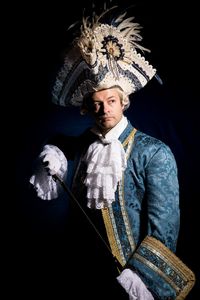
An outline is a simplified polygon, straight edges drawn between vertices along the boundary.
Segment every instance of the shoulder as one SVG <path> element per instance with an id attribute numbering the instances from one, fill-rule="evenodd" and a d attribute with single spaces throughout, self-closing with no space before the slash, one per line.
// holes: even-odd
<path id="1" fill-rule="evenodd" d="M 169 148 L 165 143 L 158 139 L 143 132 L 136 128 L 136 132 L 134 136 L 134 148 L 136 148 L 140 149 L 140 151 L 148 149 L 156 150 L 163 147 L 164 148 Z M 120 138 L 121 142 L 125 142 L 124 141 L 131 133 L 134 128 L 134 127 L 129 120 L 126 128 Z"/>
<path id="2" fill-rule="evenodd" d="M 154 151 L 156 151 L 159 149 L 166 149 L 167 151 L 171 151 L 169 146 L 162 141 L 157 138 L 156 138 L 145 133 L 140 131 L 141 130 L 137 130 L 135 136 L 135 146 L 136 146 L 142 149 L 146 149 Z"/>
<path id="3" fill-rule="evenodd" d="M 137 130 L 135 136 L 135 142 L 136 144 L 144 147 L 148 146 L 149 147 L 158 147 L 156 148 L 160 147 L 167 146 L 165 143 L 158 139 L 145 133 L 140 131 L 141 130 Z"/>
<path id="4" fill-rule="evenodd" d="M 142 132 L 138 130 L 137 130 L 134 141 L 133 154 L 135 156 L 143 157 L 148 162 L 153 159 L 160 160 L 170 160 L 175 161 L 174 155 L 173 154 L 169 146 L 162 141 L 154 137 Z"/>

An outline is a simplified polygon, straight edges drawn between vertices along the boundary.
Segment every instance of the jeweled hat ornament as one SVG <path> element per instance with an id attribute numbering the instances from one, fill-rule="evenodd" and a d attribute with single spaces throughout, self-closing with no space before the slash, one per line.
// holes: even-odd
<path id="1" fill-rule="evenodd" d="M 156 73 L 156 69 L 152 67 L 140 52 L 150 51 L 137 43 L 142 40 L 140 33 L 141 26 L 137 23 L 133 22 L 134 17 L 125 18 L 126 12 L 123 13 L 114 18 L 107 24 L 104 20 L 106 15 L 112 10 L 116 8 L 116 5 L 111 8 L 106 10 L 106 7 L 100 15 L 94 14 L 92 18 L 83 16 L 83 18 L 79 36 L 74 39 L 72 45 L 66 54 L 64 64 L 57 77 L 53 90 L 53 102 L 63 106 L 81 106 L 84 97 L 90 93 L 99 90 L 109 88 L 113 86 L 118 86 L 128 95 L 134 93 L 144 87 L 147 83 Z"/>

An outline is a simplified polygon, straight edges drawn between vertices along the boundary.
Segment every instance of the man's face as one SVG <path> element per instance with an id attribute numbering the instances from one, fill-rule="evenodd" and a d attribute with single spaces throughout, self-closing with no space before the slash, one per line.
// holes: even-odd
<path id="1" fill-rule="evenodd" d="M 119 94 L 116 88 L 110 88 L 112 89 L 108 89 L 99 91 L 93 93 L 92 98 L 92 104 L 91 113 L 92 115 L 95 119 L 96 123 L 100 128 L 102 130 L 102 134 L 107 132 L 111 129 L 121 120 L 123 113 L 124 105 L 122 105 Z"/>

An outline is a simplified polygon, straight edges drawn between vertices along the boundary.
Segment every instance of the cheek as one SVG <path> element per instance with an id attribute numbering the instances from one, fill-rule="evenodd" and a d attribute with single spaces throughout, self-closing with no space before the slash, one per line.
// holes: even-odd
<path id="1" fill-rule="evenodd" d="M 120 106 L 117 111 L 117 113 L 120 117 L 123 113 L 123 106 Z"/>

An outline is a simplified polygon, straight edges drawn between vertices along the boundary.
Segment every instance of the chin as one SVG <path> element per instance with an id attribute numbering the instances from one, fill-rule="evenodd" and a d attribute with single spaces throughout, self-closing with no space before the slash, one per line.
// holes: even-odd
<path id="1" fill-rule="evenodd" d="M 110 121 L 108 121 L 102 124 L 102 128 L 106 130 L 112 129 L 116 124 L 117 123 Z"/>

